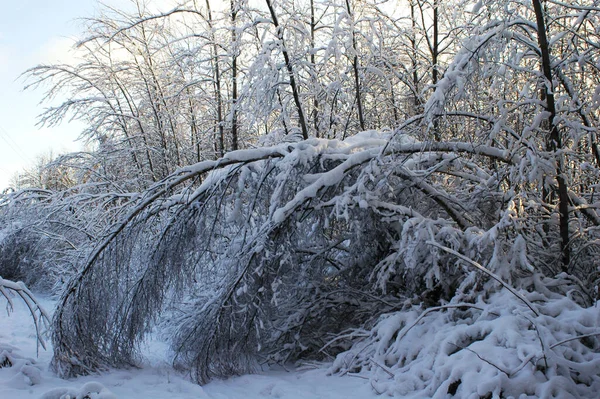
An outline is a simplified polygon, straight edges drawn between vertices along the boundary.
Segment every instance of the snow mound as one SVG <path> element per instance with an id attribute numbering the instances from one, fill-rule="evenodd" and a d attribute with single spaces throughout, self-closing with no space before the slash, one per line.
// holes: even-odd
<path id="1" fill-rule="evenodd" d="M 14 346 L 0 342 L 0 369 L 2 372 L 0 375 L 4 381 L 2 381 L 5 386 L 17 389 L 25 389 L 31 386 L 40 384 L 43 380 L 40 367 L 36 364 L 35 360 L 26 357 L 20 354 L 18 350 Z"/>
<path id="2" fill-rule="evenodd" d="M 414 397 L 444 398 L 450 395 L 467 398 L 596 398 L 600 388 L 600 376 L 597 372 L 600 366 L 600 315 L 596 307 L 583 308 L 574 301 L 564 296 L 548 299 L 536 292 L 524 293 L 534 305 L 537 315 L 510 292 L 502 290 L 485 299 L 480 297 L 475 303 L 454 302 L 425 310 L 417 308 L 382 316 L 368 337 L 348 351 L 338 355 L 331 369 L 332 373 L 367 376 L 378 393 Z"/>
<path id="3" fill-rule="evenodd" d="M 40 399 L 117 399 L 117 397 L 105 387 L 101 384 L 97 382 L 88 382 L 79 389 L 69 388 L 56 388 L 49 391 L 40 397 Z"/>

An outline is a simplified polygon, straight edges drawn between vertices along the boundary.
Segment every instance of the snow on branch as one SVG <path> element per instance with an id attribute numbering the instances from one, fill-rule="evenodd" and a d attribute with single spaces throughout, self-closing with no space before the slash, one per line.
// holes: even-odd
<path id="1" fill-rule="evenodd" d="M 182 363 L 194 369 L 199 381 L 248 370 L 249 362 L 243 359 L 257 355 L 254 345 L 271 347 L 273 358 L 285 358 L 307 346 L 301 342 L 290 346 L 286 356 L 272 345 L 281 340 L 294 340 L 297 323 L 283 322 L 290 316 L 285 312 L 315 314 L 311 308 L 302 311 L 307 291 L 302 286 L 291 289 L 284 295 L 276 286 L 304 272 L 320 290 L 338 292 L 327 275 L 340 274 L 354 290 L 362 289 L 349 270 L 370 264 L 374 267 L 383 259 L 387 259 L 385 276 L 389 276 L 394 257 L 381 257 L 391 243 L 369 244 L 368 231 L 389 236 L 381 230 L 391 223 L 419 220 L 414 226 L 426 226 L 430 212 L 448 214 L 462 229 L 471 226 L 473 218 L 460 212 L 464 204 L 432 180 L 422 178 L 423 168 L 431 168 L 435 177 L 436 159 L 442 159 L 445 174 L 464 157 L 482 156 L 508 163 L 513 160 L 502 151 L 488 146 L 457 142 L 388 144 L 387 137 L 376 132 L 364 132 L 345 141 L 316 139 L 227 153 L 222 159 L 200 162 L 180 169 L 143 192 L 129 198 L 128 209 L 107 231 L 64 291 L 54 318 L 55 368 L 63 375 L 86 373 L 106 367 L 135 363 L 136 347 L 155 318 L 167 304 L 170 291 L 176 287 L 184 292 L 196 280 L 214 295 L 207 300 L 213 305 L 194 307 L 189 311 L 198 317 L 182 319 L 174 346 Z M 228 342 L 238 333 L 249 334 L 237 352 L 232 352 Z M 387 306 L 388 301 L 381 301 L 364 287 L 364 296 L 376 306 Z M 274 305 L 285 297 L 286 305 L 280 309 L 257 299 L 266 295 Z M 238 315 L 234 309 L 255 309 L 255 318 Z M 421 193 L 404 198 L 402 187 L 415 187 Z M 268 325 L 284 332 L 269 339 L 265 330 Z M 290 264 L 309 269 L 305 272 L 286 271 Z M 395 159 L 415 159 L 399 169 Z M 329 322 L 322 321 L 314 325 L 315 330 L 325 328 Z M 191 336 L 184 331 L 205 331 L 201 336 Z M 431 208 L 422 205 L 422 200 L 438 205 Z M 324 296 L 320 301 L 326 303 L 336 297 Z M 314 343 L 309 345 L 317 354 L 320 347 Z M 481 179 L 473 179 L 474 184 L 482 184 Z M 362 320 L 368 313 L 355 315 Z M 310 268 L 323 269 L 318 274 Z"/>
<path id="2" fill-rule="evenodd" d="M 436 247 L 453 255 L 466 262 L 474 267 L 478 270 L 481 271 L 499 283 L 508 290 L 526 305 L 536 316 L 540 315 L 538 310 L 535 309 L 534 305 L 530 302 L 522 295 L 496 275 L 478 263 L 451 249 L 443 246 L 435 242 L 429 241 L 428 240 L 427 244 Z"/>
<path id="3" fill-rule="evenodd" d="M 17 295 L 25 303 L 32 317 L 36 332 L 38 346 L 40 346 L 46 351 L 46 343 L 44 337 L 45 332 L 48 328 L 50 324 L 50 317 L 35 297 L 22 282 L 15 282 L 4 279 L 0 276 L 0 293 L 7 301 L 7 308 L 10 313 L 14 308 L 13 296 Z"/>

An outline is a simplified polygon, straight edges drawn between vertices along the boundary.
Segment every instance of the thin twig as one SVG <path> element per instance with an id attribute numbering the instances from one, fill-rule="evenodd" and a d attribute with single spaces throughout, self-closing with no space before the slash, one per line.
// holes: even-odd
<path id="1" fill-rule="evenodd" d="M 589 337 L 600 335 L 600 332 L 596 332 L 594 333 L 593 333 L 582 335 L 571 337 L 558 342 L 550 346 L 549 349 L 551 349 L 555 348 L 555 347 L 571 341 L 577 340 Z"/>
<path id="2" fill-rule="evenodd" d="M 504 370 L 503 369 L 492 362 L 484 358 L 475 351 L 467 347 L 462 347 L 452 343 L 451 344 L 458 348 L 462 350 L 466 350 L 474 354 L 481 360 L 502 372 L 503 373 L 510 377 L 510 373 Z"/>
<path id="3" fill-rule="evenodd" d="M 395 378 L 395 374 L 394 374 L 386 367 L 377 362 L 371 358 L 372 359 L 369 359 L 370 362 L 379 367 L 385 372 L 392 378 Z"/>
<path id="4" fill-rule="evenodd" d="M 444 251 L 456 256 L 462 260 L 470 264 L 490 277 L 498 282 L 508 290 L 526 305 L 536 316 L 540 316 L 539 312 L 534 308 L 534 305 L 515 289 L 505 282 L 498 276 L 478 263 L 467 257 L 447 247 L 441 245 L 433 241 L 427 241 L 426 243 L 429 245 L 434 246 Z"/>
<path id="5" fill-rule="evenodd" d="M 32 317 L 36 332 L 38 356 L 39 354 L 39 345 L 46 351 L 46 344 L 43 337 L 44 329 L 48 327 L 50 320 L 49 316 L 37 300 L 22 282 L 17 283 L 0 278 L 0 294 L 5 297 L 8 303 L 9 311 L 14 308 L 13 302 L 11 297 L 11 292 L 15 293 L 20 297 L 27 307 Z"/>
<path id="6" fill-rule="evenodd" d="M 466 303 L 461 303 L 459 304 L 452 304 L 429 308 L 422 313 L 413 323 L 412 325 L 407 328 L 405 328 L 396 340 L 398 341 L 401 339 L 414 327 L 428 314 L 434 311 L 457 308 L 465 308 L 463 307 L 473 308 L 484 312 L 484 308 L 472 304 Z"/>
<path id="7" fill-rule="evenodd" d="M 526 315 L 523 315 L 532 325 L 535 328 L 536 334 L 540 343 L 542 351 L 542 357 L 544 361 L 545 369 L 546 370 L 549 368 L 546 354 L 546 350 L 545 348 L 546 346 L 543 340 L 538 327 L 534 320 L 533 320 Z"/>

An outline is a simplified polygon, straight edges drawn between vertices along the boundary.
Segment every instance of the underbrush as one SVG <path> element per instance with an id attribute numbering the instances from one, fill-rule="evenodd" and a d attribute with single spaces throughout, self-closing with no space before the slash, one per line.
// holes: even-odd
<path id="1" fill-rule="evenodd" d="M 336 374 L 356 374 L 368 377 L 374 390 L 383 394 L 421 397 L 444 398 L 448 395 L 464 398 L 595 398 L 600 390 L 600 375 L 596 372 L 600 366 L 600 315 L 596 306 L 584 307 L 568 294 L 575 288 L 565 279 L 542 279 L 538 274 L 527 280 L 529 291 L 521 290 L 518 296 L 497 286 L 487 287 L 490 294 L 467 292 L 458 295 L 450 302 L 440 306 L 424 309 L 419 306 L 381 316 L 368 335 L 355 344 L 350 350 L 338 355 L 330 371 Z M 559 286 L 561 290 L 543 288 L 551 285 Z M 531 310 L 522 299 L 531 305 Z"/>

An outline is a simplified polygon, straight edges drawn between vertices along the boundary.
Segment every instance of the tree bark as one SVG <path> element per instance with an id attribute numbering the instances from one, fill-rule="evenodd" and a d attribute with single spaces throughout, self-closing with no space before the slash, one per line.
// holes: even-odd
<path id="1" fill-rule="evenodd" d="M 313 95 L 313 110 L 312 114 L 313 122 L 313 126 L 317 139 L 320 135 L 319 128 L 319 104 L 318 97 L 319 93 L 317 88 L 319 87 L 317 80 L 316 66 L 315 45 L 316 26 L 315 11 L 314 0 L 310 0 L 310 42 L 311 46 L 310 59 L 310 64 L 313 71 L 313 82 L 315 91 Z"/>
<path id="2" fill-rule="evenodd" d="M 238 90 L 238 85 L 237 76 L 238 70 L 237 63 L 238 53 L 237 34 L 236 30 L 237 8 L 235 0 L 231 0 L 231 29 L 232 73 L 232 93 L 231 118 L 232 151 L 239 150 L 238 125 L 237 112 Z"/>
<path id="3" fill-rule="evenodd" d="M 547 142 L 547 150 L 554 154 L 556 166 L 556 179 L 558 187 L 559 224 L 561 240 L 562 264 L 563 271 L 567 272 L 570 261 L 570 248 L 569 244 L 570 240 L 569 225 L 569 200 L 568 189 L 565 177 L 563 173 L 564 165 L 563 155 L 561 154 L 562 146 L 561 134 L 555 120 L 557 114 L 554 93 L 554 88 L 550 56 L 550 49 L 547 37 L 544 11 L 540 0 L 532 0 L 533 5 L 536 17 L 538 42 L 540 49 L 542 61 L 542 72 L 545 79 L 546 89 L 543 93 L 543 97 L 546 103 L 545 108 L 549 115 L 547 119 L 549 131 L 549 136 Z"/>

